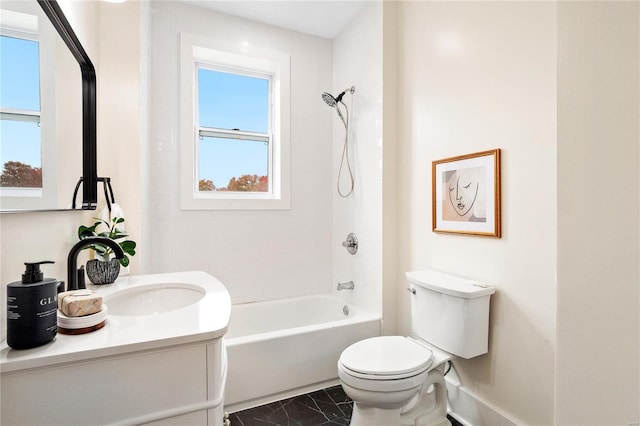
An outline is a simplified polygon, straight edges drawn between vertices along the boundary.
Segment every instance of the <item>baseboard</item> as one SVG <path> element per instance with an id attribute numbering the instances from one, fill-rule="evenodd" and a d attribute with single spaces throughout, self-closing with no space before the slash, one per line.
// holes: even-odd
<path id="1" fill-rule="evenodd" d="M 448 414 L 464 426 L 516 426 L 518 423 L 510 419 L 504 414 L 499 412 L 496 408 L 491 406 L 474 395 L 466 388 L 452 380 L 445 378 L 447 384 L 448 396 Z"/>
<path id="2" fill-rule="evenodd" d="M 273 394 L 224 406 L 224 411 L 228 413 L 233 413 L 257 407 L 263 405 L 290 398 L 339 385 L 340 383 L 339 378 L 329 380 L 325 381 Z"/>

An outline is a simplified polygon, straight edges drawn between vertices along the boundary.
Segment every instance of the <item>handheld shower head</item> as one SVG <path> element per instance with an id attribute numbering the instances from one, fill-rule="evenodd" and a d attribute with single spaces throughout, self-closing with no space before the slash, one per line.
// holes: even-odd
<path id="1" fill-rule="evenodd" d="M 352 95 L 355 91 L 355 87 L 351 86 L 350 88 L 346 89 L 342 92 L 336 97 L 335 97 L 325 91 L 322 95 L 322 98 L 325 103 L 331 107 L 336 107 L 337 103 L 342 102 L 342 99 L 344 95 L 349 91 Z"/>
<path id="2" fill-rule="evenodd" d="M 330 94 L 326 92 L 325 91 L 322 95 L 322 98 L 325 103 L 331 107 L 335 107 L 337 103 L 337 100 Z"/>
<path id="3" fill-rule="evenodd" d="M 346 92 L 355 93 L 355 87 L 351 86 L 343 91 L 336 97 L 326 92 L 322 93 L 322 99 L 327 105 L 335 109 L 345 128 L 345 138 L 343 146 L 343 151 L 338 172 L 336 187 L 339 195 L 344 198 L 348 197 L 353 191 L 355 182 L 353 172 L 350 166 L 348 141 L 349 135 L 349 113 L 347 105 L 342 100 Z M 350 190 L 344 194 L 341 189 L 341 177 L 345 161 L 349 173 L 350 183 Z M 344 116 L 343 113 L 339 104 L 342 104 L 342 108 L 344 109 Z"/>

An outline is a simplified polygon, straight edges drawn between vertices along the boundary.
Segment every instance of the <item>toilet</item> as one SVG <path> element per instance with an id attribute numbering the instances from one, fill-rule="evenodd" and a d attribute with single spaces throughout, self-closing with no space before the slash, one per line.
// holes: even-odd
<path id="1" fill-rule="evenodd" d="M 411 300 L 411 336 L 385 336 L 370 338 L 354 343 L 343 351 L 338 362 L 338 375 L 345 393 L 355 402 L 350 426 L 392 426 L 409 425 L 450 426 L 447 416 L 447 391 L 443 373 L 446 362 L 455 357 L 472 358 L 488 352 L 489 305 L 490 297 L 496 289 L 476 281 L 462 278 L 432 270 L 406 272 Z"/>

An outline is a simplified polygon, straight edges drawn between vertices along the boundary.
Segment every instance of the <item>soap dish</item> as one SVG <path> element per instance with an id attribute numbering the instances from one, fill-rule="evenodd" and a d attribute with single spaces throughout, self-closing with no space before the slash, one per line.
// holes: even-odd
<path id="1" fill-rule="evenodd" d="M 103 320 L 102 322 L 94 326 L 74 329 L 69 329 L 58 326 L 56 331 L 61 334 L 72 335 L 86 334 L 87 333 L 98 330 L 104 327 L 106 320 Z"/>
<path id="2" fill-rule="evenodd" d="M 82 334 L 97 330 L 101 328 L 105 325 L 107 313 L 107 307 L 104 303 L 101 311 L 90 315 L 78 317 L 68 317 L 58 310 L 57 313 L 57 318 L 58 332 L 65 334 Z"/>

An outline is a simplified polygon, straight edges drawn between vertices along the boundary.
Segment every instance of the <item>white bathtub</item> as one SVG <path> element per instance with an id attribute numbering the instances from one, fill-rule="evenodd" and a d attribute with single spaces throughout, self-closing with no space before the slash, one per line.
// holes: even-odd
<path id="1" fill-rule="evenodd" d="M 229 329 L 225 336 L 228 358 L 228 375 L 225 398 L 225 411 L 233 412 L 337 384 L 337 361 L 342 351 L 351 344 L 361 339 L 381 335 L 381 318 L 331 295 L 317 295 L 264 302 L 232 305 Z M 348 316 L 343 313 L 345 305 L 348 309 Z"/>

